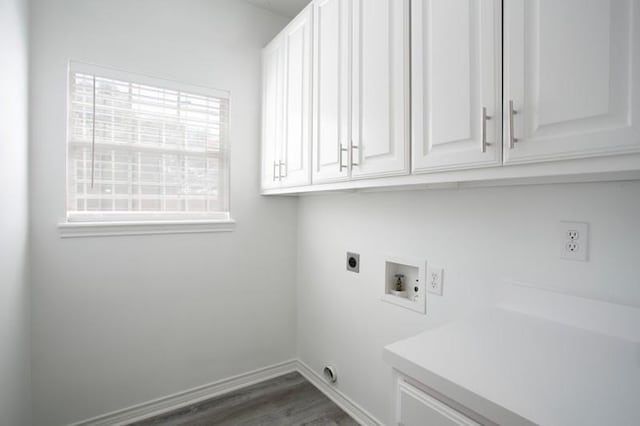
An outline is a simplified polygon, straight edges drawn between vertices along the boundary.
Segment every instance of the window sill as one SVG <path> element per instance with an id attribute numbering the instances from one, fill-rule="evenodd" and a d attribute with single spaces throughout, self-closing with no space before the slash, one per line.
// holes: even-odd
<path id="1" fill-rule="evenodd" d="M 167 234 L 209 233 L 222 232 L 232 232 L 235 228 L 235 220 L 174 220 L 152 221 L 124 221 L 118 222 L 114 221 L 106 222 L 64 222 L 58 224 L 58 228 L 61 238 L 95 237 L 121 236 L 142 235 Z"/>

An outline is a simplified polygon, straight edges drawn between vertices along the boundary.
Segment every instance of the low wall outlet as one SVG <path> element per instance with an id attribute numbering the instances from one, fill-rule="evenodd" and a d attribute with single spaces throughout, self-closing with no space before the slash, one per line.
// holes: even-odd
<path id="1" fill-rule="evenodd" d="M 426 279 L 427 283 L 426 282 L 427 291 L 430 293 L 442 296 L 443 292 L 443 274 L 444 270 L 442 268 L 429 266 L 427 269 Z"/>
<path id="2" fill-rule="evenodd" d="M 560 223 L 559 235 L 560 233 L 560 256 L 562 259 L 578 261 L 588 261 L 589 237 L 589 224 L 585 222 L 572 222 L 564 221 Z"/>

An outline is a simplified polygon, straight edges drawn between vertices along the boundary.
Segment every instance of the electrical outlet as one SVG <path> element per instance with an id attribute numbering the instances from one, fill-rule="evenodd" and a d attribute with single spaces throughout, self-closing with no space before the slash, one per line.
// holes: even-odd
<path id="1" fill-rule="evenodd" d="M 354 273 L 359 273 L 360 263 L 359 254 L 355 253 L 347 252 L 347 256 L 346 267 L 347 271 L 356 272 Z"/>
<path id="2" fill-rule="evenodd" d="M 428 267 L 427 272 L 427 292 L 441 296 L 443 293 L 443 269 L 436 267 Z"/>
<path id="3" fill-rule="evenodd" d="M 560 223 L 560 235 L 562 236 L 561 245 L 561 258 L 569 260 L 582 261 L 588 261 L 589 235 L 589 225 L 585 222 L 568 222 L 564 221 Z"/>

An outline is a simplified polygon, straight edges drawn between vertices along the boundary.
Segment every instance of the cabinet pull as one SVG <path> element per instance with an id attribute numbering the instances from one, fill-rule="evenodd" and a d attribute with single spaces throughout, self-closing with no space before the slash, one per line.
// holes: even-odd
<path id="1" fill-rule="evenodd" d="M 275 182 L 277 178 L 276 173 L 277 162 L 275 161 L 273 161 L 273 181 Z"/>
<path id="2" fill-rule="evenodd" d="M 347 148 L 344 148 L 340 143 L 338 147 L 339 148 L 338 152 L 339 156 L 338 161 L 339 159 L 339 170 L 341 173 L 343 169 L 347 167 L 343 165 L 343 152 L 347 152 Z"/>
<path id="3" fill-rule="evenodd" d="M 482 113 L 481 136 L 481 151 L 482 153 L 486 153 L 487 146 L 491 145 L 491 144 L 487 142 L 486 135 L 487 120 L 491 120 L 492 118 L 493 117 L 487 115 L 487 109 L 486 107 L 482 107 Z"/>
<path id="4" fill-rule="evenodd" d="M 510 100 L 509 103 L 509 148 L 512 149 L 514 148 L 516 142 L 518 142 L 518 139 L 514 137 L 514 115 L 518 114 L 518 111 L 514 109 L 512 100 Z"/>
<path id="5" fill-rule="evenodd" d="M 354 147 L 353 142 L 351 142 L 351 166 L 359 166 L 359 163 L 355 162 L 354 161 L 354 150 L 358 150 L 359 146 L 355 146 Z M 360 151 L 356 151 L 358 152 Z"/>
<path id="6" fill-rule="evenodd" d="M 287 166 L 286 168 L 286 163 L 279 161 L 278 164 L 279 180 L 280 180 L 284 177 L 286 178 L 288 173 Z M 284 165 L 285 173 L 286 174 L 282 174 L 282 168 Z"/>

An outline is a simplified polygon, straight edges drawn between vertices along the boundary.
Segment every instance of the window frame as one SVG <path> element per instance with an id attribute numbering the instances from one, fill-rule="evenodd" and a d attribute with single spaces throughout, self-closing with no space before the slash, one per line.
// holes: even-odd
<path id="1" fill-rule="evenodd" d="M 124 235 L 133 235 L 205 232 L 225 232 L 235 230 L 235 222 L 231 216 L 231 198 L 230 167 L 231 149 L 229 141 L 230 113 L 230 91 L 188 84 L 109 67 L 70 60 L 67 67 L 66 96 L 65 179 L 65 220 L 57 225 L 62 237 Z M 70 160 L 69 156 L 71 129 L 71 112 L 72 84 L 71 80 L 73 73 L 80 73 L 183 92 L 226 99 L 229 105 L 227 113 L 227 141 L 222 153 L 225 166 L 222 172 L 225 184 L 227 211 L 197 212 L 129 211 L 125 212 L 73 212 L 68 210 L 70 170 Z"/>

